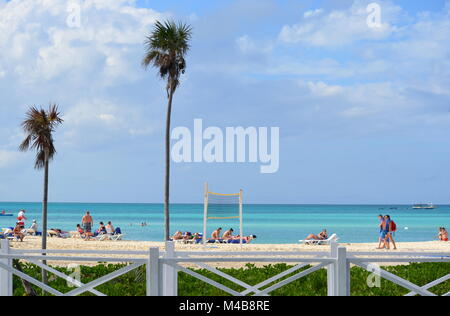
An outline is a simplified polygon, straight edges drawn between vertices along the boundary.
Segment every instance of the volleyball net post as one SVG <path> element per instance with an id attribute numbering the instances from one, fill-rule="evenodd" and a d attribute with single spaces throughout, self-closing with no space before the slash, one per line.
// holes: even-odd
<path id="1" fill-rule="evenodd" d="M 204 200 L 204 213 L 203 244 L 207 244 L 207 237 L 208 229 L 207 231 L 208 220 L 224 220 L 239 219 L 239 226 L 240 244 L 243 244 L 243 190 L 241 189 L 239 193 L 225 194 L 210 192 L 208 183 L 205 183 Z"/>

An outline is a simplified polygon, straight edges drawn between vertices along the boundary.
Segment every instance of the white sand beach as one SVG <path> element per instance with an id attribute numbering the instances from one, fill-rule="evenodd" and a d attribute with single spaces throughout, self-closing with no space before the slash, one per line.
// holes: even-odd
<path id="1" fill-rule="evenodd" d="M 147 251 L 151 247 L 158 247 L 164 252 L 165 244 L 161 242 L 123 241 L 84 241 L 80 239 L 74 239 L 48 238 L 48 249 L 57 250 L 74 250 L 123 251 Z M 190 245 L 176 244 L 176 250 L 183 251 L 208 251 L 212 252 L 219 251 L 231 251 L 235 252 L 246 251 L 290 251 L 313 252 L 326 252 L 330 250 L 330 246 L 312 246 L 296 244 L 254 244 L 242 245 L 216 244 L 205 247 L 201 245 Z M 397 252 L 429 252 L 450 253 L 450 242 L 429 241 L 431 242 L 399 242 Z M 371 252 L 385 254 L 388 250 L 380 250 L 376 249 L 378 243 L 340 243 L 340 246 L 346 247 L 347 251 L 356 252 Z M 15 249 L 40 249 L 40 245 L 41 239 L 37 237 L 27 237 L 23 243 L 19 242 L 12 242 L 11 247 Z M 218 264 L 218 266 L 225 267 L 239 267 L 243 264 L 230 263 L 225 264 Z M 65 265 L 70 262 L 58 262 L 57 265 Z M 121 257 L 117 255 L 110 255 L 107 257 Z M 57 262 L 49 262 L 53 265 Z M 388 252 L 396 252 L 392 250 Z"/>

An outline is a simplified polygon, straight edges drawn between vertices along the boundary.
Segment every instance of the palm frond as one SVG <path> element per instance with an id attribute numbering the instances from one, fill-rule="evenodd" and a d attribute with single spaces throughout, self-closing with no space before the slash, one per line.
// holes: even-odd
<path id="1" fill-rule="evenodd" d="M 192 27 L 183 23 L 176 23 L 172 21 L 161 22 L 157 21 L 152 32 L 145 40 L 145 47 L 146 53 L 142 61 L 142 65 L 146 70 L 150 65 L 158 69 L 160 78 L 167 79 L 168 83 L 167 85 L 168 93 L 170 89 L 175 90 L 179 84 L 179 79 L 180 75 L 185 73 L 186 67 L 186 62 L 185 57 L 190 47 L 189 42 L 192 36 Z"/>
<path id="2" fill-rule="evenodd" d="M 60 113 L 56 104 L 51 104 L 47 111 L 42 108 L 38 109 L 36 106 L 31 106 L 26 115 L 25 119 L 21 125 L 27 136 L 19 146 L 19 151 L 36 150 L 35 168 L 40 169 L 44 167 L 46 162 L 52 160 L 56 152 L 55 145 L 54 147 L 53 132 L 57 126 L 63 123 Z"/>

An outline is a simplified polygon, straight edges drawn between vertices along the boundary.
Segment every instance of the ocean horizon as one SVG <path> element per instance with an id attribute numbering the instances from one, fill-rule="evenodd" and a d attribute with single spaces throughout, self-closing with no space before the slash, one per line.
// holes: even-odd
<path id="1" fill-rule="evenodd" d="M 330 234 L 337 233 L 341 242 L 356 243 L 378 242 L 378 214 L 390 215 L 397 224 L 396 240 L 400 242 L 419 242 L 436 240 L 438 226 L 450 226 L 450 205 L 437 205 L 435 210 L 414 210 L 411 205 L 369 205 L 295 204 L 244 204 L 244 235 L 258 235 L 254 243 L 276 244 L 296 243 L 311 233 L 318 233 L 325 228 Z M 128 240 L 143 241 L 162 241 L 164 223 L 163 204 L 155 203 L 74 203 L 49 203 L 49 213 L 48 217 L 49 227 L 70 231 L 75 230 L 86 210 L 90 211 L 94 219 L 96 228 L 100 221 L 107 222 L 112 220 L 114 227 L 120 227 Z M 171 233 L 178 231 L 203 232 L 203 204 L 189 203 L 173 203 L 171 209 Z M 12 213 L 15 217 L 0 217 L 0 227 L 9 227 L 14 225 L 16 215 L 20 209 L 27 209 L 27 227 L 31 225 L 31 221 L 35 219 L 41 224 L 41 203 L 33 202 L 0 202 L 0 209 Z M 239 220 L 209 220 L 208 225 L 208 236 L 216 227 L 234 228 L 235 232 L 239 232 Z M 141 227 L 141 223 L 147 223 L 148 226 Z"/>

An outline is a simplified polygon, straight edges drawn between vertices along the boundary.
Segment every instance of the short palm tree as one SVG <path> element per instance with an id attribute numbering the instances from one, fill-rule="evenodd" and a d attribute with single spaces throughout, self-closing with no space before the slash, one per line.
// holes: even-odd
<path id="1" fill-rule="evenodd" d="M 63 122 L 58 109 L 57 105 L 50 105 L 49 110 L 39 109 L 33 106 L 29 110 L 26 115 L 26 119 L 22 122 L 22 127 L 27 136 L 19 147 L 20 151 L 27 151 L 31 149 L 36 150 L 35 169 L 44 169 L 44 187 L 42 211 L 42 248 L 44 251 L 47 247 L 47 217 L 48 187 L 49 163 L 57 152 L 54 145 L 53 134 L 55 128 Z M 45 270 L 43 270 L 43 281 L 45 284 L 47 280 Z"/>
<path id="2" fill-rule="evenodd" d="M 189 42 L 192 35 L 192 28 L 186 24 L 169 21 L 162 23 L 158 21 L 150 35 L 147 38 L 145 42 L 146 50 L 146 54 L 141 64 L 147 69 L 150 66 L 157 68 L 161 79 L 167 80 L 167 84 L 166 88 L 168 100 L 165 141 L 165 196 L 164 203 L 165 225 L 165 240 L 170 240 L 170 214 L 169 207 L 170 185 L 170 139 L 171 117 L 173 96 L 180 83 L 180 76 L 185 73 L 186 65 L 185 57 L 190 47 Z"/>

